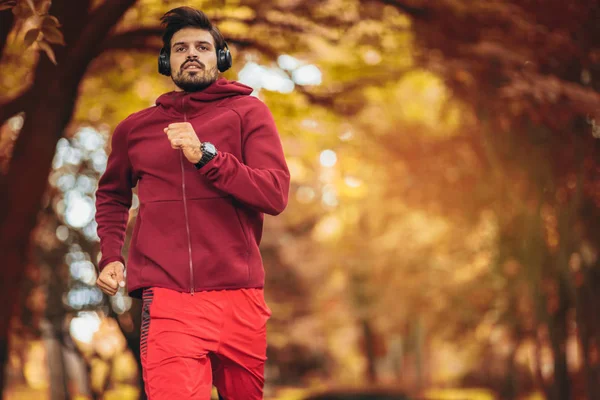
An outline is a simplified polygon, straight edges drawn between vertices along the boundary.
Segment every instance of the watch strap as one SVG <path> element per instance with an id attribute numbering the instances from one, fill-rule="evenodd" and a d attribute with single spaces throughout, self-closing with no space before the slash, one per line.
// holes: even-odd
<path id="1" fill-rule="evenodd" d="M 202 156 L 199 162 L 193 165 L 197 168 L 195 169 L 200 169 L 210 161 L 217 155 L 217 151 L 215 147 L 211 143 L 203 142 L 201 145 L 201 150 Z M 208 149 L 206 148 L 210 148 L 210 150 Z"/>

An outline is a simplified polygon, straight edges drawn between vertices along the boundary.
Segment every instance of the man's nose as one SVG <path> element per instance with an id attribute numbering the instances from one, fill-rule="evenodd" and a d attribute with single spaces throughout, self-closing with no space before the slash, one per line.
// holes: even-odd
<path id="1" fill-rule="evenodd" d="M 190 46 L 187 53 L 187 58 L 198 58 L 199 51 L 193 46 Z"/>

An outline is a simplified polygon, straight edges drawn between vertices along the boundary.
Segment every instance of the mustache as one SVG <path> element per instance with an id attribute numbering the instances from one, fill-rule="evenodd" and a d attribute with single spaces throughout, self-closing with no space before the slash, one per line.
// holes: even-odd
<path id="1" fill-rule="evenodd" d="M 199 61 L 195 60 L 189 60 L 185 62 L 184 62 L 181 67 L 180 69 L 182 70 L 186 68 L 187 66 L 191 65 L 195 65 L 202 68 L 203 69 L 205 69 L 205 65 Z"/>

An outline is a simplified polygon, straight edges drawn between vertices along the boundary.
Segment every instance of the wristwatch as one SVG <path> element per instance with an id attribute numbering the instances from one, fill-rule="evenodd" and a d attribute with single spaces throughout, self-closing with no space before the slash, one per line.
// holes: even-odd
<path id="1" fill-rule="evenodd" d="M 216 156 L 218 152 L 216 148 L 212 143 L 208 142 L 204 142 L 201 144 L 201 148 L 202 156 L 199 162 L 195 164 L 194 165 L 196 169 L 200 169 Z"/>

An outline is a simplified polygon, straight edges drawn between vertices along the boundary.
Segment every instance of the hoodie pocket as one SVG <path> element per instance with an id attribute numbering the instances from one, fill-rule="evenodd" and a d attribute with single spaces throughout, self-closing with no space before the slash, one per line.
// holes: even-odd
<path id="1" fill-rule="evenodd" d="M 249 279 L 249 268 L 248 264 L 249 250 L 249 245 L 243 222 L 231 197 L 218 197 L 214 198 L 188 199 L 188 210 L 194 272 L 194 280 L 196 289 L 243 288 Z"/>
<path id="2" fill-rule="evenodd" d="M 143 264 L 140 271 L 140 276 L 142 284 L 165 285 L 186 288 L 190 286 L 188 247 L 185 224 L 185 215 L 182 201 L 158 201 L 144 203 L 140 208 L 140 214 L 141 222 L 135 244 L 137 250 L 144 258 Z"/>

